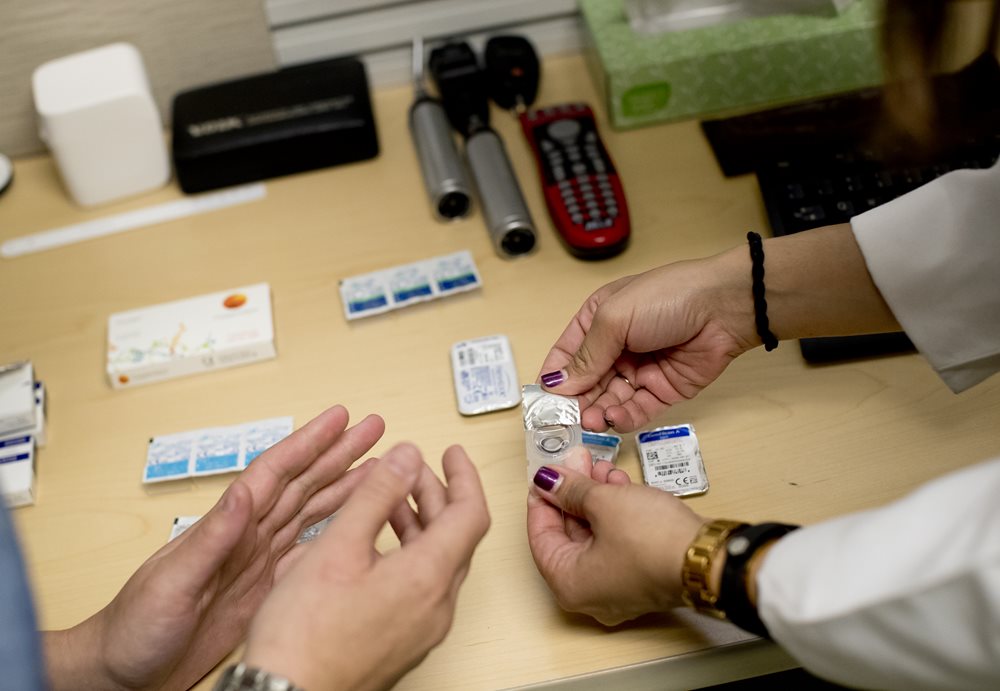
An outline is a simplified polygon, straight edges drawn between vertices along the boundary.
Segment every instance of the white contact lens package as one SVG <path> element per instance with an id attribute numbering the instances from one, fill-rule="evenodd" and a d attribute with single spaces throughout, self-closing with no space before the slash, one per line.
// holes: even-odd
<path id="1" fill-rule="evenodd" d="M 0 440 L 0 495 L 9 508 L 33 504 L 35 500 L 34 490 L 35 470 L 34 464 L 35 444 L 33 438 L 28 434 L 18 437 L 10 437 Z"/>
<path id="2" fill-rule="evenodd" d="M 199 476 L 241 471 L 256 457 L 293 432 L 293 421 L 291 417 L 278 417 L 226 427 L 207 428 L 174 434 L 157 436 L 150 439 L 142 482 L 150 483 Z"/>
<path id="3" fill-rule="evenodd" d="M 457 342 L 451 348 L 451 361 L 457 405 L 460 413 L 464 415 L 475 415 L 515 407 L 521 403 L 521 393 L 511 347 L 508 338 L 502 334 Z"/>
<path id="4" fill-rule="evenodd" d="M 34 388 L 34 374 L 31 362 L 19 362 L 0 366 L 0 435 L 19 432 L 33 427 L 36 421 L 36 412 Z"/>
<path id="5" fill-rule="evenodd" d="M 584 430 L 582 433 L 582 444 L 590 451 L 593 462 L 604 460 L 614 464 L 616 462 L 622 441 L 621 437 L 613 433 L 602 433 L 592 432 Z"/>
<path id="6" fill-rule="evenodd" d="M 694 427 L 688 424 L 656 428 L 636 435 L 644 481 L 648 485 L 681 496 L 705 493 L 710 488 Z"/>
<path id="7" fill-rule="evenodd" d="M 366 274 L 340 280 L 340 292 L 346 319 L 351 320 L 372 316 L 418 303 L 472 290 L 481 287 L 482 281 L 472 256 L 467 250 L 437 257 Z"/>
<path id="8" fill-rule="evenodd" d="M 296 541 L 299 544 L 312 541 L 318 537 L 332 520 L 332 515 L 312 525 L 305 529 Z M 201 519 L 201 516 L 179 516 L 174 519 L 172 526 L 171 532 L 168 542 L 173 540 Z"/>
<path id="9" fill-rule="evenodd" d="M 109 317 L 106 370 L 111 387 L 119 389 L 220 368 L 229 367 L 275 357 L 274 332 L 269 284 L 262 283 L 114 314 Z"/>
<path id="10" fill-rule="evenodd" d="M 184 532 L 198 521 L 202 516 L 179 516 L 174 518 L 169 539 L 168 542 L 173 540 Z"/>

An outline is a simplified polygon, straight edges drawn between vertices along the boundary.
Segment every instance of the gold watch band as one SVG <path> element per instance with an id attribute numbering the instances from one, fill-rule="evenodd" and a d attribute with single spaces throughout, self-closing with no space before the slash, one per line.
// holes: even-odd
<path id="1" fill-rule="evenodd" d="M 748 524 L 729 520 L 714 520 L 702 525 L 686 552 L 681 574 L 682 598 L 685 604 L 700 612 L 719 618 L 724 618 L 726 614 L 717 607 L 719 595 L 710 589 L 710 580 L 713 564 L 724 547 L 728 536 L 735 530 Z"/>

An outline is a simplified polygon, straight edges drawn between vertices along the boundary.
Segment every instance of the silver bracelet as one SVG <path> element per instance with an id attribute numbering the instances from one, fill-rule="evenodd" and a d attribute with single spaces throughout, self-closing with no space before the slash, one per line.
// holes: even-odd
<path id="1" fill-rule="evenodd" d="M 214 687 L 214 691 L 305 691 L 289 680 L 281 677 L 275 676 L 263 670 L 249 667 L 242 662 L 226 669 L 221 677 Z"/>

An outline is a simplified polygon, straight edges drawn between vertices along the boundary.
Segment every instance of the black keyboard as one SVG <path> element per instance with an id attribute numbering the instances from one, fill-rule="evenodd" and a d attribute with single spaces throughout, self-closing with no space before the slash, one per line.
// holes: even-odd
<path id="1" fill-rule="evenodd" d="M 756 171 L 773 235 L 782 236 L 826 225 L 850 222 L 851 218 L 911 191 L 952 170 L 986 168 L 992 166 L 1000 154 L 1000 134 L 972 148 L 940 157 L 921 165 L 895 165 L 858 154 L 844 154 L 824 159 L 777 161 L 761 165 Z"/>
<path id="2" fill-rule="evenodd" d="M 877 134 L 882 120 L 880 90 L 870 89 L 738 117 L 701 123 L 726 176 L 756 172 L 772 232 L 776 237 L 809 230 L 817 227 L 848 222 L 854 216 L 896 198 L 952 170 L 991 167 L 1000 154 L 1000 67 L 993 55 L 984 56 L 960 72 L 938 79 L 939 94 L 944 93 L 953 120 L 964 125 L 941 135 L 936 150 L 916 153 L 883 141 Z M 909 351 L 914 347 L 904 333 L 801 339 L 802 356 L 813 363 Z"/>

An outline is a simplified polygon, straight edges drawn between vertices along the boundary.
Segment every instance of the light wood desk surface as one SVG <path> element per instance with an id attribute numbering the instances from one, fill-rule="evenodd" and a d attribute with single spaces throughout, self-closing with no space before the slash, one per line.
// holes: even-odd
<path id="1" fill-rule="evenodd" d="M 524 536 L 525 462 L 519 409 L 466 418 L 456 412 L 448 349 L 457 340 L 499 333 L 510 336 L 522 382 L 534 381 L 546 351 L 589 292 L 611 279 L 675 260 L 717 252 L 742 242 L 747 229 L 767 229 L 754 178 L 723 179 L 694 121 L 619 133 L 603 124 L 604 136 L 625 183 L 634 225 L 632 246 L 621 256 L 597 263 L 581 263 L 562 250 L 547 218 L 532 161 L 512 116 L 493 114 L 519 175 L 540 234 L 537 253 L 511 262 L 495 256 L 479 216 L 446 226 L 432 221 L 406 128 L 409 89 L 391 89 L 373 95 L 383 154 L 374 161 L 269 181 L 265 200 L 0 263 L 0 363 L 30 357 L 49 391 L 49 445 L 38 453 L 37 505 L 13 511 L 29 562 L 42 626 L 69 627 L 106 604 L 140 563 L 166 540 L 174 516 L 206 512 L 232 478 L 223 476 L 146 490 L 139 482 L 149 436 L 291 414 L 299 426 L 330 404 L 344 403 L 356 421 L 371 411 L 384 415 L 388 429 L 376 452 L 402 439 L 415 441 L 438 472 L 442 450 L 456 441 L 463 444 L 481 471 L 494 523 L 477 553 L 448 639 L 398 686 L 402 689 L 493 689 L 529 684 L 678 656 L 742 637 L 727 625 L 693 628 L 694 615 L 650 618 L 611 630 L 560 612 L 532 562 Z M 697 427 L 712 487 L 707 495 L 689 500 L 695 510 L 711 516 L 807 523 L 885 502 L 946 471 L 1000 454 L 1000 377 L 954 397 L 916 354 L 820 367 L 804 365 L 796 345 L 788 342 L 770 354 L 755 350 L 740 359 L 699 398 L 669 411 L 658 424 L 690 422 Z M 112 392 L 103 373 L 107 319 L 110 313 L 261 281 L 271 283 L 279 356 L 272 361 Z M 485 285 L 478 291 L 356 322 L 345 321 L 337 290 L 338 279 L 463 249 L 473 252 Z M 99 210 L 81 211 L 68 202 L 49 158 L 17 160 L 13 188 L 0 199 L 0 240 L 177 198 L 176 186 Z M 539 104 L 598 99 L 580 57 L 547 60 Z M 710 665 L 698 681 L 661 671 L 650 688 L 691 687 L 749 673 L 738 666 Z M 619 464 L 635 476 L 639 469 L 633 440 L 628 437 Z"/>

